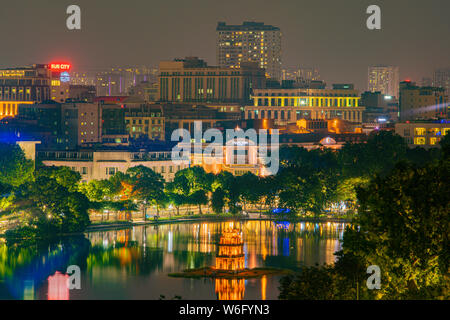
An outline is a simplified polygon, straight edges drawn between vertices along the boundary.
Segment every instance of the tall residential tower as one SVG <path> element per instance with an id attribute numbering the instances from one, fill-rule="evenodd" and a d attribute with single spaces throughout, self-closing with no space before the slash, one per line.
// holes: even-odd
<path id="1" fill-rule="evenodd" d="M 368 69 L 368 91 L 373 92 L 379 91 L 381 94 L 389 96 L 394 96 L 398 98 L 399 94 L 399 68 L 396 66 L 385 66 L 380 65 L 376 66 L 370 66 Z"/>
<path id="2" fill-rule="evenodd" d="M 257 62 L 260 68 L 265 68 L 268 75 L 272 78 L 279 80 L 281 79 L 281 33 L 280 28 L 257 22 L 245 22 L 241 25 L 228 25 L 224 22 L 219 22 L 216 30 L 217 40 L 217 62 L 220 67 L 240 68 L 241 62 Z"/>

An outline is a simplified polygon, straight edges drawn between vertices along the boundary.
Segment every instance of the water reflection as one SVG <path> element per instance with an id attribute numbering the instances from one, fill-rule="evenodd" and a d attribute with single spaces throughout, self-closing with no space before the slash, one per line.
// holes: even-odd
<path id="1" fill-rule="evenodd" d="M 225 228 L 220 235 L 216 257 L 215 269 L 227 272 L 231 272 L 243 270 L 245 267 L 244 241 L 242 239 L 242 234 L 239 228 L 240 224 L 236 222 L 229 222 L 225 224 Z M 244 279 L 231 279 L 215 278 L 215 290 L 218 300 L 243 300 L 245 289 L 245 283 Z"/>
<path id="2" fill-rule="evenodd" d="M 48 281 L 48 300 L 69 300 L 69 287 L 68 280 L 69 282 L 69 277 L 67 274 L 63 274 L 57 271 L 56 271 L 54 275 L 53 276 L 49 276 Z"/>
<path id="3" fill-rule="evenodd" d="M 340 248 L 339 240 L 342 236 L 344 223 L 275 223 L 271 221 L 246 221 L 230 225 L 231 222 L 162 224 L 158 226 L 142 226 L 119 230 L 87 233 L 84 239 L 62 240 L 58 243 L 31 247 L 20 247 L 0 245 L 0 299 L 49 299 L 53 298 L 88 299 L 158 299 L 161 294 L 169 298 L 177 295 L 185 299 L 276 299 L 278 294 L 278 278 L 272 276 L 249 280 L 195 279 L 169 278 L 166 274 L 192 268 L 211 266 L 232 270 L 239 268 L 276 267 L 295 269 L 316 264 L 330 263 L 335 260 L 334 252 Z M 67 294 L 60 286 L 60 282 L 53 280 L 58 271 L 64 277 L 67 267 L 72 264 L 80 266 L 82 277 L 81 290 L 71 290 Z"/>

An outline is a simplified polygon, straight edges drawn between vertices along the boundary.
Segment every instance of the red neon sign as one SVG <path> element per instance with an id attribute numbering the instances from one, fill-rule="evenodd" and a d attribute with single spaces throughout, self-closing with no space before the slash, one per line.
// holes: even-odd
<path id="1" fill-rule="evenodd" d="M 71 65 L 66 63 L 52 63 L 49 65 L 49 69 L 51 69 L 53 71 L 69 71 L 71 69 Z"/>

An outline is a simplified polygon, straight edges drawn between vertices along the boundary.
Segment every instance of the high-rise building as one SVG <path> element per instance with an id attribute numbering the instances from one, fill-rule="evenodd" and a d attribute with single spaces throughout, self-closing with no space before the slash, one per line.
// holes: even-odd
<path id="1" fill-rule="evenodd" d="M 445 118 L 448 113 L 449 104 L 447 101 L 444 88 L 436 87 L 420 87 L 409 81 L 404 81 L 400 83 L 399 111 L 400 121 L 439 118 Z"/>
<path id="2" fill-rule="evenodd" d="M 396 66 L 385 66 L 379 65 L 377 66 L 370 66 L 368 69 L 368 91 L 374 92 L 378 91 L 382 93 L 381 94 L 389 96 L 398 97 L 399 95 L 399 68 Z"/>
<path id="3" fill-rule="evenodd" d="M 433 86 L 438 87 L 444 88 L 447 96 L 450 95 L 450 67 L 446 68 L 442 68 L 435 70 L 433 80 Z"/>
<path id="4" fill-rule="evenodd" d="M 235 69 L 231 68 L 212 66 L 208 66 L 206 62 L 196 57 L 188 57 L 184 59 L 176 59 L 173 61 L 160 61 L 159 92 L 159 101 L 163 102 L 192 103 L 249 103 L 252 88 L 265 88 L 265 80 L 264 69 L 259 68 L 257 64 L 253 62 L 246 62 Z"/>
<path id="5" fill-rule="evenodd" d="M 224 22 L 219 22 L 216 30 L 217 42 L 216 46 L 217 54 L 217 64 L 221 67 L 239 68 L 242 62 L 246 62 L 250 61 L 258 63 L 260 67 L 266 69 L 268 76 L 281 81 L 281 32 L 279 28 L 262 23 L 254 22 L 245 22 L 241 25 L 228 25 Z"/>

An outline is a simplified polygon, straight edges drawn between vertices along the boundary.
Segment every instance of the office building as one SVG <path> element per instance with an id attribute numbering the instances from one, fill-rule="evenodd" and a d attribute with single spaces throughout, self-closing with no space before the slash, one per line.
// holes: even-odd
<path id="1" fill-rule="evenodd" d="M 408 81 L 403 81 L 400 84 L 399 113 L 400 121 L 425 119 L 438 118 L 446 118 L 448 114 L 449 103 L 448 102 L 448 98 L 445 94 L 445 89 L 438 87 L 424 87 L 416 86 L 415 83 Z"/>
<path id="2" fill-rule="evenodd" d="M 406 141 L 409 147 L 416 147 L 418 146 L 426 148 L 435 147 L 439 147 L 439 143 L 442 138 L 448 134 L 450 134 L 450 120 L 440 120 L 436 121 L 411 121 L 399 123 L 395 123 L 395 133 L 403 137 Z"/>
<path id="3" fill-rule="evenodd" d="M 363 122 L 365 123 L 394 121 L 398 120 L 398 101 L 395 97 L 383 95 L 380 91 L 373 92 L 367 91 L 361 94 L 360 104 L 364 106 L 365 110 L 363 114 Z"/>
<path id="4" fill-rule="evenodd" d="M 125 120 L 127 131 L 131 139 L 137 140 L 140 139 L 161 140 L 161 141 L 165 140 L 165 119 L 163 115 L 161 105 L 151 104 L 140 104 L 133 106 L 127 104 L 125 111 Z"/>
<path id="5" fill-rule="evenodd" d="M 208 66 L 206 62 L 196 57 L 188 57 L 184 59 L 176 59 L 172 61 L 161 61 L 159 67 L 160 72 L 159 79 L 159 102 L 186 103 L 231 103 L 244 104 L 249 102 L 252 88 L 265 88 L 265 79 L 264 70 L 258 67 L 256 63 L 247 62 L 242 64 L 239 68 L 226 68 L 214 66 Z"/>
<path id="6" fill-rule="evenodd" d="M 28 67 L 0 69 L 0 119 L 6 117 L 15 117 L 18 112 L 18 108 L 19 104 L 27 104 L 38 103 L 52 99 L 50 93 L 51 87 L 52 75 L 50 69 L 45 65 L 35 65 Z"/>
<path id="7" fill-rule="evenodd" d="M 239 68 L 243 62 L 257 62 L 260 68 L 264 68 L 270 78 L 281 80 L 281 66 L 282 62 L 281 57 L 281 33 L 280 28 L 257 22 L 245 22 L 241 25 L 228 25 L 224 22 L 219 22 L 216 29 L 217 45 L 216 44 L 217 58 L 217 62 L 220 67 L 233 68 Z"/>
<path id="8" fill-rule="evenodd" d="M 18 112 L 18 105 L 23 104 L 40 103 L 51 100 L 61 103 L 65 102 L 69 97 L 69 93 L 70 73 L 71 65 L 66 63 L 52 63 L 48 64 L 36 64 L 27 67 L 9 68 L 0 70 L 0 119 L 6 117 L 15 117 Z"/>
<path id="9" fill-rule="evenodd" d="M 303 119 L 331 119 L 338 118 L 352 122 L 358 123 L 362 122 L 362 113 L 364 109 L 359 103 L 360 98 L 357 90 L 353 89 L 352 85 L 345 84 L 343 85 L 335 85 L 333 89 L 290 88 L 290 89 L 279 88 L 261 89 L 255 89 L 252 97 L 253 101 L 253 105 L 245 107 L 245 119 L 274 119 L 276 125 L 285 125 L 289 123 L 294 123 L 298 120 Z"/>

